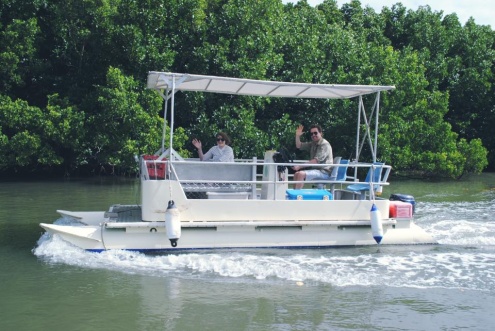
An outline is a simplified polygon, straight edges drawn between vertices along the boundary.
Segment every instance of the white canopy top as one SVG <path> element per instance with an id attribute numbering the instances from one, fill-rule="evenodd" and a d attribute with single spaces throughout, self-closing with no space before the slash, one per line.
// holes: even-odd
<path id="1" fill-rule="evenodd" d="M 389 90 L 395 89 L 395 86 L 357 85 L 316 84 L 285 82 L 269 81 L 235 78 L 188 74 L 161 72 L 155 72 L 153 71 L 148 73 L 147 87 L 151 89 L 160 90 L 172 90 L 173 81 L 175 78 L 175 90 L 207 92 L 240 95 L 258 96 L 267 97 L 300 98 L 343 99 Z"/>

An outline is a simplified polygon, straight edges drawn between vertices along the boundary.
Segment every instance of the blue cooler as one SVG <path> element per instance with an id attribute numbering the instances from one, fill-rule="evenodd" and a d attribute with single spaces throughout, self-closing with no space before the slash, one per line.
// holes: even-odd
<path id="1" fill-rule="evenodd" d="M 286 191 L 286 199 L 289 200 L 333 200 L 333 196 L 329 191 L 322 189 L 290 189 Z"/>

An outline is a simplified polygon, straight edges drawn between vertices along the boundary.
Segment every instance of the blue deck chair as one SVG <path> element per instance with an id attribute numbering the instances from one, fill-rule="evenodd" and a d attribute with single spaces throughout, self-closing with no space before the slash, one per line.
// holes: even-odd
<path id="1" fill-rule="evenodd" d="M 335 167 L 333 170 L 332 175 L 333 175 L 335 171 L 335 181 L 343 182 L 346 181 L 347 177 L 347 172 L 349 161 L 348 159 L 340 159 L 339 165 L 341 165 L 339 167 Z M 334 197 L 335 197 L 335 186 L 339 184 L 332 184 L 331 187 L 331 192 Z M 340 187 L 341 189 L 342 187 L 342 183 L 340 183 Z"/>
<path id="2" fill-rule="evenodd" d="M 340 165 L 345 165 L 343 166 L 338 167 L 336 179 L 336 181 L 345 181 L 347 178 L 347 170 L 349 162 L 349 160 L 345 159 L 341 159 L 340 161 Z"/>
<path id="3" fill-rule="evenodd" d="M 340 168 L 336 167 L 333 167 L 332 172 L 330 176 L 330 180 L 336 180 L 335 178 L 339 177 L 338 176 L 337 172 L 338 172 Z M 319 183 L 315 186 L 319 189 L 325 189 L 326 185 L 323 183 Z M 333 164 L 337 164 L 340 163 L 341 159 L 341 157 L 335 157 L 333 160 Z M 314 181 L 318 181 L 318 178 L 316 178 L 312 180 Z"/>
<path id="4" fill-rule="evenodd" d="M 348 185 L 347 188 L 349 190 L 357 193 L 358 191 L 361 195 L 361 199 L 365 199 L 366 192 L 369 192 L 371 186 L 367 183 L 371 183 L 371 177 L 373 183 L 378 183 L 382 182 L 382 171 L 384 163 L 374 162 L 373 165 L 375 165 L 374 170 L 372 166 L 369 170 L 365 179 L 365 183 L 360 183 Z M 376 191 L 380 185 L 373 184 L 373 191 Z"/>

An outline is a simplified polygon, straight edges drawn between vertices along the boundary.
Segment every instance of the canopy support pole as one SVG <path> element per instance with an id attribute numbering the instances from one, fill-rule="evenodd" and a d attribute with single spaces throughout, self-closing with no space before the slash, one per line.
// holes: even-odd
<path id="1" fill-rule="evenodd" d="M 357 125 L 356 144 L 356 157 L 355 161 L 358 162 L 359 161 L 359 157 L 365 142 L 367 140 L 371 151 L 372 157 L 372 161 L 376 163 L 377 157 L 378 135 L 379 116 L 379 112 L 380 90 L 376 94 L 375 100 L 369 117 L 369 122 L 366 112 L 363 101 L 362 96 L 359 96 L 358 115 Z M 362 115 L 365 126 L 365 132 L 362 140 L 360 140 L 361 120 Z M 373 120 L 373 114 L 375 122 L 374 131 L 374 136 L 372 140 L 371 136 L 371 127 Z"/>

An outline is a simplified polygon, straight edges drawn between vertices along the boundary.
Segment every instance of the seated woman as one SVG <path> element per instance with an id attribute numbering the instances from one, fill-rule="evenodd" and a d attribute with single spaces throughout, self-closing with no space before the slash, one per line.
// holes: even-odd
<path id="1" fill-rule="evenodd" d="M 203 154 L 201 141 L 195 138 L 192 140 L 192 144 L 197 148 L 199 159 L 202 161 L 230 162 L 234 162 L 234 156 L 233 149 L 229 146 L 230 142 L 230 139 L 225 132 L 218 132 L 216 136 L 217 145 L 210 148 L 206 154 Z"/>

